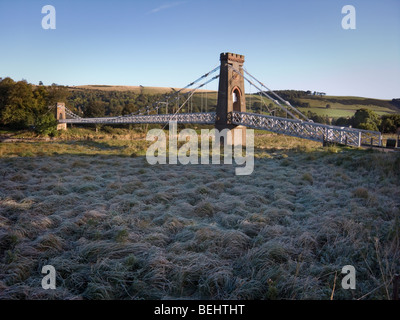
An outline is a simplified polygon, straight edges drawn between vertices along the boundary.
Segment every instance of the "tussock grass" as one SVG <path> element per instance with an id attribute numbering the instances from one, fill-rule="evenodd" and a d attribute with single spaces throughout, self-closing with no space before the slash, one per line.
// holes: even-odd
<path id="1" fill-rule="evenodd" d="M 130 140 L 64 141 L 0 145 L 2 157 L 0 163 L 0 299 L 7 299 L 253 299 L 330 299 L 335 273 L 339 275 L 344 265 L 354 265 L 357 271 L 357 290 L 350 292 L 341 289 L 337 282 L 334 299 L 387 299 L 391 290 L 393 274 L 400 272 L 400 158 L 397 154 L 338 148 L 325 149 L 311 142 L 265 134 L 257 134 L 255 172 L 250 176 L 235 177 L 232 166 L 149 166 L 141 155 L 141 145 Z M 52 264 L 57 270 L 57 291 L 41 290 L 41 266 Z M 17 156 L 25 149 L 33 154 L 28 157 Z M 138 157 L 129 157 L 134 152 L 138 152 Z"/>
<path id="2" fill-rule="evenodd" d="M 356 189 L 353 192 L 353 196 L 357 198 L 366 199 L 370 198 L 369 197 L 369 194 L 367 189 L 365 188 L 360 187 Z"/>
<path id="3" fill-rule="evenodd" d="M 215 211 L 214 207 L 210 202 L 206 201 L 202 201 L 195 207 L 194 212 L 197 216 L 202 217 L 212 217 Z"/>
<path id="4" fill-rule="evenodd" d="M 304 175 L 303 173 L 302 180 L 309 182 L 312 186 L 314 182 L 312 175 L 309 173 L 305 173 Z"/>

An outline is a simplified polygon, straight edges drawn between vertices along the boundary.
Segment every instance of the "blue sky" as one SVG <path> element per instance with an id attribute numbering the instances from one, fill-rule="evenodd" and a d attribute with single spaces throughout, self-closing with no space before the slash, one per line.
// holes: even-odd
<path id="1" fill-rule="evenodd" d="M 24 79 L 35 84 L 42 80 L 46 84 L 80 85 L 89 84 L 183 87 L 217 65 L 220 52 L 232 52 L 246 55 L 246 69 L 272 89 L 291 89 L 321 91 L 331 95 L 346 95 L 390 99 L 400 97 L 400 0 L 302 0 L 146 0 L 83 1 L 37 0 L 0 0 L 0 77 L 9 76 L 16 80 Z M 341 23 L 343 16 L 342 7 L 346 5 L 353 5 L 356 9 L 356 30 L 343 30 Z M 41 24 L 44 15 L 41 11 L 44 5 L 53 5 L 56 10 L 56 30 L 43 30 Z M 216 85 L 210 85 L 207 89 L 216 89 Z M 248 86 L 247 91 L 256 91 Z"/>

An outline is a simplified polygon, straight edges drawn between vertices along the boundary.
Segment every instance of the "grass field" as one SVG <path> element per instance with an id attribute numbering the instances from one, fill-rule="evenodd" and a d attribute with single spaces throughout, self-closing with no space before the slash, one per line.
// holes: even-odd
<path id="1" fill-rule="evenodd" d="M 237 177 L 231 165 L 148 165 L 144 156 L 147 144 L 140 135 L 102 136 L 94 134 L 79 139 L 12 143 L 0 143 L 0 299 L 325 299 L 362 299 L 389 299 L 391 294 L 393 274 L 400 272 L 400 158 L 398 154 L 336 147 L 322 148 L 318 143 L 257 132 L 255 170 L 252 176 Z M 345 264 L 356 267 L 357 290 L 343 290 L 340 285 L 342 268 Z M 57 289 L 45 291 L 41 287 L 43 265 L 53 265 L 57 273 Z"/>
<path id="2" fill-rule="evenodd" d="M 363 108 L 371 110 L 381 116 L 387 114 L 392 114 L 396 112 L 392 109 L 372 104 L 371 105 L 357 104 L 352 104 L 350 105 L 341 103 L 340 101 L 346 99 L 360 100 L 361 102 L 365 98 L 353 97 L 334 97 L 326 96 L 324 97 L 308 99 L 301 99 L 301 102 L 310 104 L 310 108 L 301 108 L 301 111 L 310 111 L 322 116 L 327 116 L 332 118 L 347 117 L 352 117 L 356 111 Z M 325 106 L 329 103 L 330 107 L 328 110 Z M 326 99 L 333 100 L 328 102 Z"/>
<path id="3" fill-rule="evenodd" d="M 374 99 L 368 99 L 360 97 L 345 97 L 327 96 L 322 97 L 299 98 L 300 103 L 309 103 L 310 107 L 306 108 L 299 108 L 300 111 L 305 114 L 309 111 L 313 112 L 320 116 L 327 116 L 330 118 L 334 118 L 336 119 L 341 117 L 348 118 L 354 116 L 355 112 L 360 109 L 368 109 L 373 111 L 379 115 L 393 114 L 399 112 L 388 106 L 382 106 L 377 104 L 383 101 Z M 345 101 L 350 99 L 355 102 L 359 100 L 359 104 L 355 103 L 349 104 L 344 103 Z M 365 104 L 364 101 L 369 101 L 370 104 Z M 329 104 L 331 108 L 325 108 Z"/>

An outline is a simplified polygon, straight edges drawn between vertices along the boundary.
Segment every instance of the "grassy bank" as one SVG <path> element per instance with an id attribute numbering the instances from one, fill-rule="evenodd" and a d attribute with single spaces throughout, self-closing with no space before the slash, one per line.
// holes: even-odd
<path id="1" fill-rule="evenodd" d="M 335 147 L 323 148 L 319 144 L 289 137 L 264 134 L 256 136 L 255 172 L 250 176 L 235 177 L 233 165 L 148 165 L 143 155 L 146 142 L 139 139 L 96 139 L 92 140 L 9 143 L 0 143 L 0 298 L 23 299 L 160 299 L 164 298 L 255 299 L 330 299 L 337 275 L 334 299 L 389 299 L 391 291 L 391 281 L 395 272 L 399 272 L 400 210 L 400 157 L 396 154 Z M 53 265 L 57 273 L 57 289 L 46 291 L 41 288 L 41 267 L 48 264 Z M 356 267 L 357 290 L 343 290 L 340 285 L 342 268 L 345 264 Z"/>

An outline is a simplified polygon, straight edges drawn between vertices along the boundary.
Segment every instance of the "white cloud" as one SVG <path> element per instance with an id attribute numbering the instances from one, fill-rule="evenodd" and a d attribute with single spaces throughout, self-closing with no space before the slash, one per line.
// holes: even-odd
<path id="1" fill-rule="evenodd" d="M 175 1 L 177 2 L 173 2 L 167 3 L 156 8 L 150 11 L 150 13 L 155 13 L 168 9 L 181 5 L 187 3 L 187 1 Z"/>

